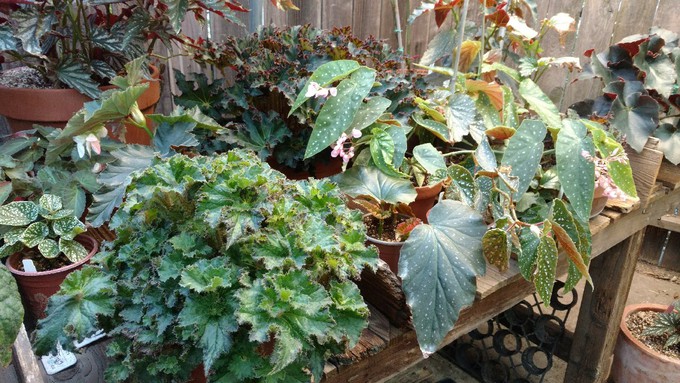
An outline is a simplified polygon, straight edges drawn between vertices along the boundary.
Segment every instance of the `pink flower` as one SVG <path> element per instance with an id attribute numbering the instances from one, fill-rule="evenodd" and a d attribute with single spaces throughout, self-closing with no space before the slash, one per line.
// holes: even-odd
<path id="1" fill-rule="evenodd" d="M 76 144 L 79 157 L 83 158 L 87 150 L 88 156 L 91 156 L 91 152 L 93 151 L 97 154 L 101 154 L 101 146 L 100 139 L 107 136 L 108 132 L 104 126 L 100 126 L 97 130 L 92 131 L 92 132 L 73 137 L 73 139 Z"/>
<path id="2" fill-rule="evenodd" d="M 333 97 L 337 95 L 337 88 L 333 87 L 327 88 L 322 87 L 316 82 L 313 81 L 309 83 L 305 96 L 306 97 L 316 97 L 314 98 L 333 96 Z"/>

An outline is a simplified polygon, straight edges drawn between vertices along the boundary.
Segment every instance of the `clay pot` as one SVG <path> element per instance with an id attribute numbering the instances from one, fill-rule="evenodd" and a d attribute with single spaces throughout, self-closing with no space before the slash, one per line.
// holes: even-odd
<path id="1" fill-rule="evenodd" d="M 0 86 L 0 114 L 5 116 L 12 132 L 31 129 L 34 124 L 63 128 L 68 120 L 88 102 L 93 100 L 73 89 L 43 89 L 11 88 Z M 155 106 L 160 98 L 160 81 L 146 81 L 150 85 L 138 100 L 138 104 L 143 114 L 154 114 Z M 151 140 L 147 133 L 139 128 L 130 126 L 126 130 L 125 139 L 127 143 L 149 144 Z M 160 70 L 151 64 L 150 69 L 152 78 L 156 80 L 160 79 Z M 113 85 L 99 87 L 103 91 L 114 88 Z"/>
<path id="2" fill-rule="evenodd" d="M 403 242 L 388 242 L 384 241 L 368 236 L 367 235 L 367 240 L 368 244 L 373 244 L 378 248 L 379 254 L 379 258 L 385 262 L 389 267 L 392 272 L 396 275 L 398 275 L 398 265 L 400 253 L 401 249 L 403 245 Z"/>
<path id="3" fill-rule="evenodd" d="M 420 187 L 416 187 L 417 196 L 414 202 L 410 203 L 409 205 L 416 217 L 420 219 L 425 223 L 427 223 L 427 214 L 434 205 L 437 199 L 437 198 L 443 187 L 443 181 L 433 185 Z"/>
<path id="4" fill-rule="evenodd" d="M 680 378 L 680 360 L 668 357 L 646 346 L 633 335 L 628 328 L 625 321 L 628 316 L 639 311 L 646 311 L 665 312 L 668 306 L 664 305 L 644 303 L 631 305 L 625 307 L 620 325 L 620 329 L 614 353 L 614 358 L 611 370 L 610 377 L 617 383 L 664 382 L 677 382 Z"/>
<path id="5" fill-rule="evenodd" d="M 342 170 L 342 160 L 339 158 L 331 158 L 327 161 L 317 160 L 312 166 L 311 173 L 307 171 L 302 171 L 277 163 L 273 157 L 269 157 L 266 161 L 270 166 L 272 168 L 282 173 L 290 180 L 305 180 L 310 177 L 320 179 L 332 176 L 341 172 Z"/>
<path id="6" fill-rule="evenodd" d="M 69 273 L 80 268 L 91 259 L 94 254 L 98 251 L 99 246 L 96 240 L 86 235 L 80 235 L 75 239 L 90 250 L 87 257 L 80 261 L 54 270 L 35 272 L 35 273 L 20 271 L 19 266 L 21 263 L 23 256 L 21 252 L 13 254 L 7 259 L 6 265 L 15 278 L 26 309 L 27 318 L 27 323 L 32 324 L 38 319 L 45 317 L 45 311 L 47 304 L 48 298 L 59 290 L 61 284 Z"/>
<path id="7" fill-rule="evenodd" d="M 590 218 L 594 218 L 602 212 L 606 206 L 608 201 L 608 197 L 604 195 L 604 189 L 598 185 L 595 189 L 594 194 L 590 215 Z"/>
<path id="8" fill-rule="evenodd" d="M 204 372 L 204 365 L 200 364 L 191 372 L 188 383 L 207 383 L 207 379 Z"/>

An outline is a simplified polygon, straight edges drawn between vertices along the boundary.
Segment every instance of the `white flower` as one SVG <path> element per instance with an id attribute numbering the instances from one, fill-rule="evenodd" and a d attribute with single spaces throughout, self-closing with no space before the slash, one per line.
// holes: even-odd
<path id="1" fill-rule="evenodd" d="M 101 154 L 101 146 L 100 139 L 107 136 L 108 133 L 106 128 L 102 126 L 95 131 L 77 136 L 76 135 L 73 139 L 76 144 L 78 153 L 80 158 L 83 158 L 85 155 L 86 150 L 89 157 L 91 155 L 92 150 L 97 154 Z"/>
<path id="2" fill-rule="evenodd" d="M 507 26 L 511 28 L 513 32 L 527 40 L 534 39 L 538 34 L 538 32 L 528 26 L 527 25 L 524 20 L 521 19 L 514 15 L 511 15 Z"/>
<path id="3" fill-rule="evenodd" d="M 360 138 L 362 136 L 362 132 L 359 130 L 355 128 L 353 130 L 352 128 L 351 136 L 354 138 Z"/>
<path id="4" fill-rule="evenodd" d="M 305 97 L 316 97 L 314 98 L 333 96 L 333 97 L 337 95 L 337 88 L 333 87 L 327 88 L 321 87 L 318 83 L 311 81 L 309 85 L 305 94 Z"/>

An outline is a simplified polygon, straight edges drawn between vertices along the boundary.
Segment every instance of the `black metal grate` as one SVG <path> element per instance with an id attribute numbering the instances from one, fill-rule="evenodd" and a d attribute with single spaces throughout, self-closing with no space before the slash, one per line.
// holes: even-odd
<path id="1" fill-rule="evenodd" d="M 530 382 L 543 383 L 547 372 L 553 367 L 553 361 L 556 349 L 565 331 L 565 323 L 572 309 L 578 301 L 578 293 L 574 290 L 561 296 L 558 291 L 565 285 L 558 280 L 554 286 L 550 308 L 546 308 L 536 294 L 533 295 L 533 303 L 525 300 L 509 310 L 490 320 L 486 324 L 462 337 L 443 349 L 440 353 L 481 382 L 488 383 L 517 383 Z"/>

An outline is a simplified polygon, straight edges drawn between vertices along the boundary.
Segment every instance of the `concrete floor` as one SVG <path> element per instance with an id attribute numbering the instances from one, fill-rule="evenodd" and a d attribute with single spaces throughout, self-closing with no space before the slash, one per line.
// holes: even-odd
<path id="1" fill-rule="evenodd" d="M 657 267 L 641 260 L 637 265 L 630 292 L 627 300 L 627 304 L 650 302 L 669 304 L 675 300 L 680 299 L 680 273 Z M 398 376 L 388 380 L 384 383 L 474 383 L 478 381 L 440 355 L 435 354 L 426 360 L 408 369 Z M 552 369 L 545 376 L 543 383 L 563 383 L 567 363 L 555 357 Z M 565 324 L 566 328 L 573 332 L 575 328 L 578 315 L 578 304 L 570 314 Z M 579 298 L 583 294 L 584 282 L 575 287 L 579 292 Z"/>

